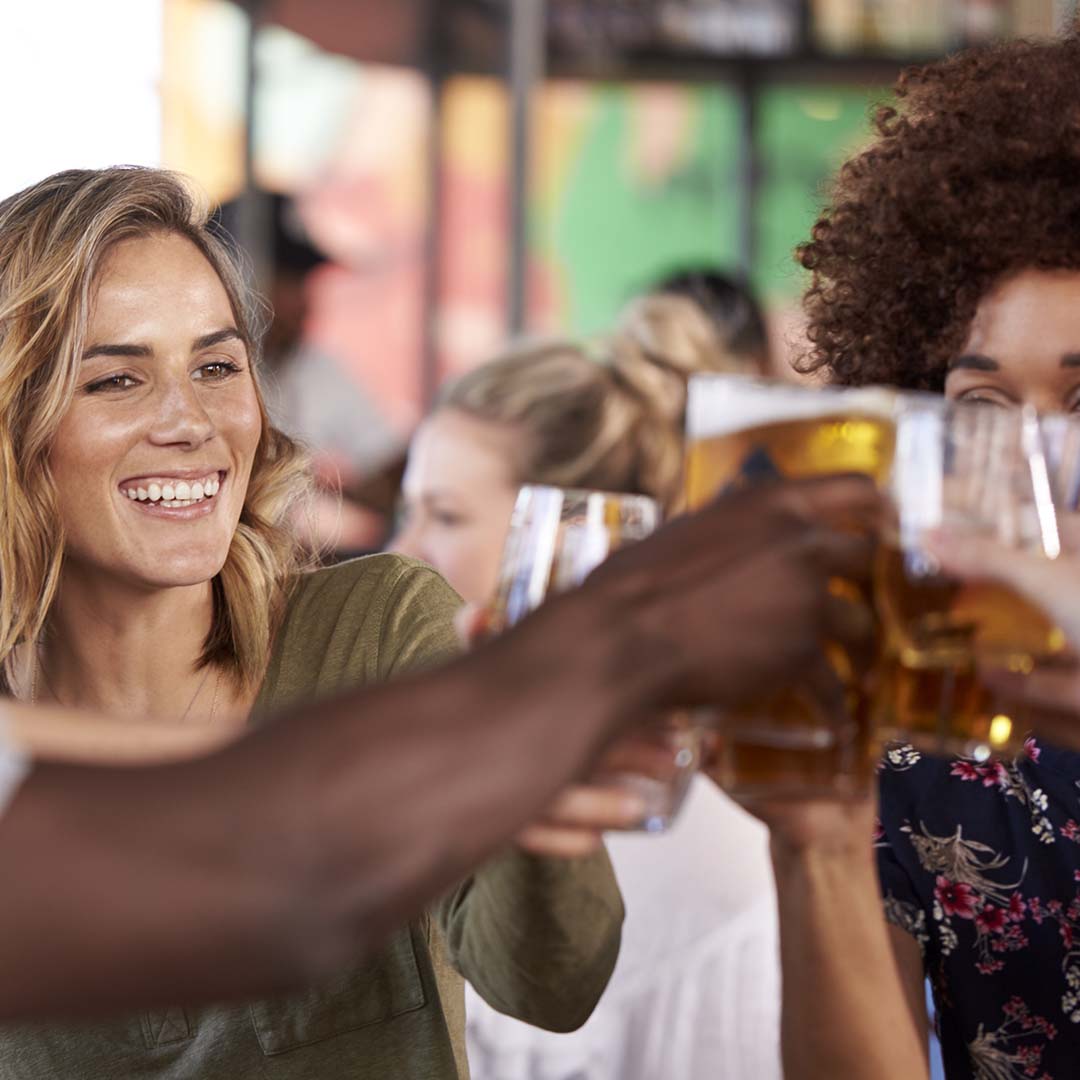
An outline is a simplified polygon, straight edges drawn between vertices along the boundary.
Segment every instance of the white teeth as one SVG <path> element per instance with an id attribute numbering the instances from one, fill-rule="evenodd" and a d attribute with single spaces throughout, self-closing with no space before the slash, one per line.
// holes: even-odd
<path id="1" fill-rule="evenodd" d="M 179 508 L 193 505 L 217 494 L 220 489 L 220 479 L 215 473 L 203 480 L 190 483 L 186 481 L 168 482 L 150 482 L 144 486 L 135 486 L 121 490 L 130 500 L 155 503 L 167 508 Z"/>

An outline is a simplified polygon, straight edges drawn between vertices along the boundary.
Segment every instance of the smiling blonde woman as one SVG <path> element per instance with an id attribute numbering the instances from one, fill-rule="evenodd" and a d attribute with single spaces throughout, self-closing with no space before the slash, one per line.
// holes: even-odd
<path id="1" fill-rule="evenodd" d="M 157 716 L 163 723 L 239 727 L 279 708 L 438 663 L 454 653 L 456 596 L 433 571 L 399 556 L 381 556 L 303 573 L 286 513 L 306 489 L 303 455 L 268 423 L 257 379 L 259 335 L 255 307 L 228 249 L 209 231 L 205 209 L 181 179 L 152 169 L 62 172 L 0 204 L 0 654 L 4 691 L 20 699 L 86 707 L 131 720 L 131 741 L 140 740 L 138 717 Z M 511 850 L 482 869 L 422 920 L 396 934 L 376 957 L 333 982 L 292 997 L 228 1009 L 150 1011 L 95 1028 L 17 1030 L 0 1034 L 0 1078 L 240 1078 L 447 1078 L 468 1075 L 462 1048 L 461 971 L 499 1008 L 555 1029 L 577 1026 L 588 1016 L 614 965 L 623 910 L 605 854 L 566 864 Z"/>

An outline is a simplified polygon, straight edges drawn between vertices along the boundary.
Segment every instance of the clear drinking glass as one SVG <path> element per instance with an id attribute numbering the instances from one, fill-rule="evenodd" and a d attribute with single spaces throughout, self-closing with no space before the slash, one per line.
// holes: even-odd
<path id="1" fill-rule="evenodd" d="M 659 526 L 662 516 L 657 502 L 643 496 L 530 485 L 521 488 L 514 508 L 495 593 L 486 619 L 490 632 L 499 632 L 517 623 L 550 596 L 580 585 L 591 571 L 618 547 L 644 538 Z M 686 715 L 677 714 L 651 728 L 623 737 L 604 755 L 589 782 L 632 790 L 643 798 L 648 812 L 638 827 L 650 832 L 663 832 L 673 821 L 686 795 L 701 754 L 701 730 Z"/>
<path id="2" fill-rule="evenodd" d="M 979 670 L 998 666 L 1022 674 L 1060 658 L 1066 647 L 1064 635 L 1043 613 L 1006 586 L 986 581 L 961 582 L 944 576 L 923 543 L 926 532 L 985 537 L 1011 548 L 1055 559 L 1065 547 L 1075 549 L 1075 522 L 1080 466 L 1080 427 L 1068 417 L 1038 417 L 1033 410 L 947 402 L 937 398 L 910 396 L 897 413 L 897 450 L 891 486 L 896 509 L 895 527 L 880 549 L 875 574 L 876 602 L 886 631 L 885 654 L 875 693 L 874 717 L 883 738 L 908 742 L 930 753 L 963 755 L 979 759 L 1021 751 L 1026 731 L 1023 714 L 981 681 Z"/>
<path id="3" fill-rule="evenodd" d="M 691 378 L 688 397 L 686 488 L 688 506 L 697 508 L 724 491 L 784 478 L 803 478 L 838 473 L 866 473 L 883 485 L 889 473 L 894 445 L 893 407 L 896 395 L 886 390 L 820 389 L 737 375 L 704 375 Z M 861 795 L 872 777 L 873 748 L 869 724 L 869 698 L 863 676 L 839 647 L 825 643 L 827 654 L 844 692 L 827 704 L 807 688 L 795 687 L 718 718 L 721 736 L 715 772 L 724 789 L 736 797 L 804 797 L 814 795 Z M 834 581 L 831 590 L 847 598 L 858 598 L 858 590 L 850 582 Z"/>

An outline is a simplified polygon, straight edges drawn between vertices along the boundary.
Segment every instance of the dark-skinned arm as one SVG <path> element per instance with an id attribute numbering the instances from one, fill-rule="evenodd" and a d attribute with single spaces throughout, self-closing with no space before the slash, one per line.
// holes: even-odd
<path id="1" fill-rule="evenodd" d="M 126 1005 L 243 997 L 317 980 L 352 962 L 481 863 L 542 810 L 562 786 L 583 774 L 612 736 L 666 707 L 741 701 L 821 658 L 817 641 L 844 635 L 826 580 L 867 559 L 867 544 L 815 524 L 838 508 L 874 514 L 878 500 L 867 483 L 833 480 L 740 494 L 619 553 L 580 590 L 552 602 L 502 638 L 437 672 L 297 711 L 208 758 L 147 768 L 96 768 L 47 764 L 33 770 L 0 823 L 0 860 L 6 883 L 0 894 L 0 971 L 19 975 L 0 981 L 0 1018 L 109 1012 Z"/>

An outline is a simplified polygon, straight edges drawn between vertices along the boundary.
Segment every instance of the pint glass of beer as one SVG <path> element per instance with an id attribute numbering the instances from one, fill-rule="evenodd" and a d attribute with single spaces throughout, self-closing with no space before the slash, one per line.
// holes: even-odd
<path id="1" fill-rule="evenodd" d="M 657 502 L 642 496 L 529 485 L 522 488 L 516 501 L 495 594 L 488 613 L 488 630 L 498 633 L 518 622 L 541 604 L 545 598 L 581 584 L 590 572 L 618 547 L 644 538 L 660 525 L 661 513 Z M 647 809 L 639 828 L 649 832 L 663 832 L 674 819 L 685 797 L 700 760 L 701 732 L 699 726 L 684 714 L 676 714 L 652 728 L 623 737 L 604 755 L 589 781 L 599 786 L 629 789 L 642 797 Z"/>
<path id="2" fill-rule="evenodd" d="M 863 472 L 883 484 L 889 474 L 894 448 L 893 393 L 883 390 L 813 389 L 742 376 L 708 375 L 691 378 L 688 395 L 686 492 L 689 507 L 698 507 L 720 492 L 780 478 L 804 478 L 835 473 Z M 769 797 L 861 794 L 870 783 L 873 756 L 869 728 L 869 701 L 861 676 L 836 646 L 827 650 L 844 692 L 827 705 L 806 688 L 787 689 L 742 711 L 720 717 L 721 742 L 717 769 L 719 782 L 735 797 Z M 835 581 L 834 591 L 850 596 L 855 586 Z"/>
<path id="3" fill-rule="evenodd" d="M 895 528 L 880 550 L 875 576 L 877 605 L 886 629 L 886 658 L 876 687 L 874 717 L 883 737 L 907 742 L 930 753 L 963 755 L 979 759 L 1021 751 L 1026 731 L 1023 715 L 997 696 L 979 679 L 980 668 L 996 667 L 1027 674 L 1038 664 L 1053 663 L 1065 650 L 1064 634 L 1040 611 L 1007 587 L 989 582 L 959 582 L 943 576 L 922 543 L 927 530 L 989 538 L 1010 548 L 1055 558 L 1073 538 L 1080 452 L 1077 423 L 1064 417 L 1039 418 L 1033 411 L 911 397 L 897 411 L 897 454 L 892 483 L 897 512 Z"/>

